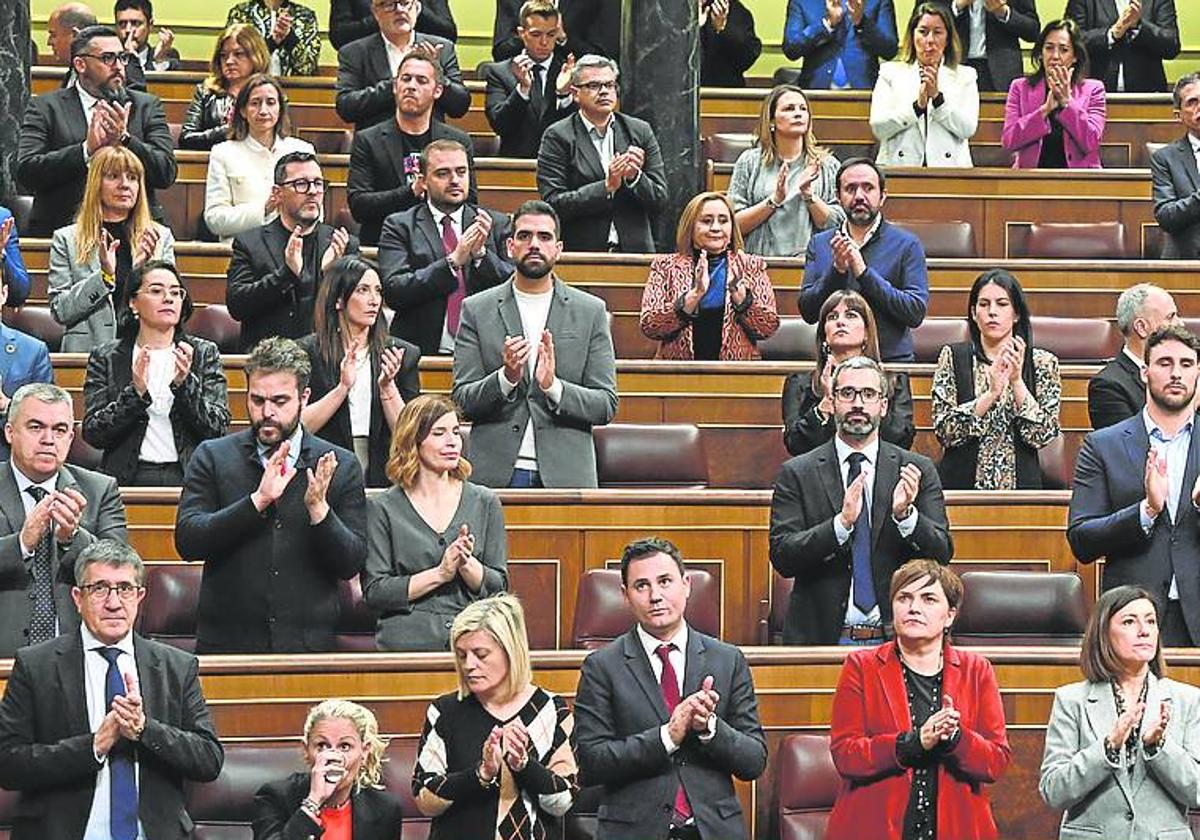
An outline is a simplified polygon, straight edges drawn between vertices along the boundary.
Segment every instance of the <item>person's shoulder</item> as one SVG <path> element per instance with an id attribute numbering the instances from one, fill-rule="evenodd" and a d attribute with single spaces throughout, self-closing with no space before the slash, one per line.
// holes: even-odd
<path id="1" fill-rule="evenodd" d="M 1136 414 L 1112 425 L 1089 432 L 1085 438 L 1085 443 L 1090 443 L 1093 449 L 1106 449 L 1128 434 L 1137 432 L 1139 428 L 1144 429 L 1144 419 L 1142 411 L 1138 411 Z"/>
<path id="2" fill-rule="evenodd" d="M 154 107 L 161 107 L 161 101 L 157 95 L 131 88 L 127 88 L 126 93 L 135 104 L 146 105 Z"/>
<path id="3" fill-rule="evenodd" d="M 651 271 L 668 271 L 677 265 L 684 264 L 690 262 L 690 258 L 674 252 L 656 255 L 651 261 L 650 267 Z"/>
<path id="4" fill-rule="evenodd" d="M 465 481 L 463 488 L 463 492 L 465 497 L 478 499 L 483 506 L 500 505 L 501 501 L 497 492 L 493 489 L 489 487 L 469 481 Z"/>
<path id="5" fill-rule="evenodd" d="M 78 485 L 86 490 L 98 491 L 117 487 L 117 480 L 112 476 L 77 465 L 66 463 L 60 468 L 67 472 Z"/>
<path id="6" fill-rule="evenodd" d="M 578 120 L 578 112 L 574 112 L 550 124 L 543 133 L 543 137 L 552 137 L 561 139 L 566 138 L 570 138 L 574 133 L 574 125 L 571 120 Z M 542 148 L 545 148 L 544 143 Z"/>
<path id="7" fill-rule="evenodd" d="M 975 68 L 965 63 L 960 63 L 952 67 L 947 67 L 947 70 L 960 82 L 964 83 L 977 81 L 977 72 Z"/>
<path id="8" fill-rule="evenodd" d="M 313 9 L 294 0 L 289 0 L 288 5 L 296 19 L 311 17 L 315 21 L 317 16 Z"/>
<path id="9" fill-rule="evenodd" d="M 207 439 L 198 444 L 194 453 L 193 458 L 206 455 L 216 461 L 220 462 L 224 459 L 231 458 L 239 447 L 245 442 L 252 443 L 253 432 L 248 429 L 234 431 L 220 437 Z"/>
<path id="10" fill-rule="evenodd" d="M 83 647 L 78 631 L 66 633 L 36 644 L 20 648 L 14 653 L 15 665 L 21 665 L 27 670 L 37 671 L 45 664 L 54 661 L 56 657 L 76 646 Z M 0 466 L 6 468 L 9 462 L 5 461 Z"/>
<path id="11" fill-rule="evenodd" d="M 148 664 L 146 660 L 150 660 L 151 664 L 155 660 L 166 665 L 177 672 L 186 672 L 198 663 L 197 657 L 192 653 L 173 646 L 144 637 L 136 634 L 134 638 L 135 650 L 135 656 L 143 659 L 140 665 Z"/>
<path id="12" fill-rule="evenodd" d="M 367 35 L 346 43 L 337 51 L 339 58 L 350 59 L 358 59 L 364 57 L 377 45 L 380 49 L 384 49 L 382 37 L 377 30 Z"/>
<path id="13" fill-rule="evenodd" d="M 781 467 L 781 472 L 789 472 L 799 475 L 817 469 L 818 465 L 831 459 L 836 460 L 836 445 L 833 438 L 808 451 L 787 459 Z M 882 447 L 886 442 L 881 440 L 880 443 Z"/>
<path id="14" fill-rule="evenodd" d="M 933 461 L 927 456 L 915 451 L 905 449 L 880 438 L 879 442 L 881 455 L 885 453 L 894 453 L 901 464 L 914 463 L 924 472 L 937 472 Z"/>
<path id="15" fill-rule="evenodd" d="M 1099 95 L 1103 98 L 1106 94 L 1106 89 L 1104 83 L 1098 79 L 1086 78 L 1079 83 L 1082 90 L 1086 93 L 1093 96 Z"/>
<path id="16" fill-rule="evenodd" d="M 281 802 L 290 807 L 292 800 L 297 798 L 297 793 L 302 798 L 308 783 L 308 774 L 303 772 L 296 772 L 285 777 L 271 780 L 263 783 L 256 792 L 256 798 L 269 799 Z"/>
<path id="17" fill-rule="evenodd" d="M 511 282 L 507 280 L 497 285 L 470 295 L 464 299 L 463 306 L 478 310 L 497 305 L 499 301 L 511 294 Z"/>
<path id="18" fill-rule="evenodd" d="M 51 239 L 55 241 L 61 242 L 73 248 L 77 240 L 78 232 L 76 224 L 73 222 L 53 230 Z"/>
<path id="19" fill-rule="evenodd" d="M 654 135 L 653 127 L 647 121 L 633 115 L 622 112 L 616 112 L 616 116 L 626 124 L 631 133 L 635 132 Z"/>
<path id="20" fill-rule="evenodd" d="M 1200 706 L 1200 687 L 1166 677 L 1161 677 L 1159 681 L 1161 687 L 1167 689 L 1173 697 L 1181 700 L 1183 705 Z"/>
<path id="21" fill-rule="evenodd" d="M 558 278 L 555 283 L 559 292 L 574 305 L 607 311 L 607 305 L 604 299 Z"/>
<path id="22" fill-rule="evenodd" d="M 91 351 L 90 355 L 100 358 L 106 358 L 112 356 L 117 350 L 124 339 L 118 338 L 114 338 L 102 342 L 95 346 Z M 24 337 L 25 334 L 17 332 Z"/>
<path id="23" fill-rule="evenodd" d="M 701 642 L 707 651 L 713 652 L 719 656 L 735 659 L 744 659 L 744 654 L 738 646 L 711 635 L 702 632 L 689 624 L 688 630 L 689 634 L 694 634 Z"/>
<path id="24" fill-rule="evenodd" d="M 1046 349 L 1036 346 L 1032 349 L 1033 359 L 1036 366 L 1045 366 L 1058 363 L 1058 358 L 1054 353 Z"/>
<path id="25" fill-rule="evenodd" d="M 1055 698 L 1059 703 L 1074 704 L 1083 703 L 1091 692 L 1093 684 L 1086 680 L 1076 682 L 1063 685 L 1055 689 Z"/>
<path id="26" fill-rule="evenodd" d="M 433 121 L 431 136 L 435 139 L 450 139 L 457 140 L 469 150 L 473 150 L 473 142 L 467 132 L 456 126 L 440 121 Z"/>

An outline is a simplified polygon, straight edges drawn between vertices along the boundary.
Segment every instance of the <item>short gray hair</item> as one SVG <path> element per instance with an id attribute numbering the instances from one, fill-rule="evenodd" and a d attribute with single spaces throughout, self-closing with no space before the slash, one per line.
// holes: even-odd
<path id="1" fill-rule="evenodd" d="M 137 552 L 128 544 L 112 539 L 102 539 L 91 543 L 80 552 L 74 567 L 75 582 L 77 586 L 81 586 L 85 578 L 86 569 L 92 565 L 102 565 L 120 568 L 129 567 L 134 568 L 137 585 L 142 586 L 145 582 L 145 566 Z"/>
<path id="2" fill-rule="evenodd" d="M 73 401 L 71 395 L 64 389 L 53 383 L 36 382 L 27 384 L 19 388 L 11 399 L 7 415 L 7 420 L 11 425 L 19 417 L 22 404 L 26 400 L 31 398 L 47 404 L 65 403 L 71 407 L 73 416 Z"/>
<path id="3" fill-rule="evenodd" d="M 578 59 L 571 74 L 570 81 L 571 86 L 578 86 L 582 78 L 582 72 L 588 69 L 607 68 L 613 71 L 615 79 L 619 79 L 619 67 L 615 61 L 605 56 L 589 53 Z"/>
<path id="4" fill-rule="evenodd" d="M 1117 326 L 1123 335 L 1128 336 L 1132 329 L 1134 321 L 1141 313 L 1150 294 L 1154 291 L 1165 291 L 1156 285 L 1147 283 L 1142 283 L 1131 287 L 1122 292 L 1117 301 L 1115 317 Z"/>
<path id="5" fill-rule="evenodd" d="M 869 357 L 860 355 L 852 357 L 838 364 L 833 371 L 831 387 L 836 389 L 839 378 L 844 371 L 866 369 L 874 371 L 878 377 L 881 395 L 885 398 L 890 398 L 890 380 L 877 361 Z"/>
<path id="6" fill-rule="evenodd" d="M 1180 76 L 1177 80 L 1173 88 L 1172 95 L 1174 109 L 1179 110 L 1182 106 L 1182 95 L 1184 88 L 1194 83 L 1200 82 L 1200 71 L 1193 71 Z"/>

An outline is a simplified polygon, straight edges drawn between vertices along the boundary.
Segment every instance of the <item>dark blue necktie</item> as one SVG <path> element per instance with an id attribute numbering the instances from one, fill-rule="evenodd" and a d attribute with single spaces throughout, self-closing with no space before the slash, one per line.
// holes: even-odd
<path id="1" fill-rule="evenodd" d="M 110 829 L 113 840 L 137 840 L 138 801 L 132 750 L 128 742 L 120 739 L 107 756 L 110 772 Z M 104 647 L 97 650 L 108 662 L 105 696 L 106 700 L 106 714 L 111 708 L 114 697 L 126 693 L 124 679 L 117 665 L 117 661 L 121 651 L 114 647 Z"/>
<path id="2" fill-rule="evenodd" d="M 862 506 L 851 536 L 853 571 L 853 595 L 855 607 L 865 614 L 869 613 L 877 604 L 872 572 L 870 547 L 871 541 L 870 513 L 867 495 L 864 491 L 862 499 Z M 858 452 L 853 452 L 848 457 L 848 468 L 847 489 L 860 473 L 867 456 Z"/>

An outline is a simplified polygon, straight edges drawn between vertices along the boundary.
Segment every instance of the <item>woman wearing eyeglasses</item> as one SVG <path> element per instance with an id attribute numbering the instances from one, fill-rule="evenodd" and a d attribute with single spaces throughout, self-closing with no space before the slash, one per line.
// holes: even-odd
<path id="1" fill-rule="evenodd" d="M 260 227 L 276 217 L 278 208 L 272 192 L 274 165 L 285 154 L 298 151 L 314 152 L 312 144 L 292 136 L 286 97 L 279 81 L 271 76 L 260 74 L 250 78 L 242 88 L 236 99 L 229 140 L 212 147 L 207 176 L 204 220 L 210 230 L 225 242 L 242 232 Z"/>
<path id="2" fill-rule="evenodd" d="M 210 74 L 197 85 L 183 123 L 179 143 L 181 149 L 205 151 L 228 139 L 236 98 L 247 81 L 254 75 L 266 73 L 269 65 L 269 53 L 265 42 L 257 30 L 249 24 L 235 24 L 226 28 L 217 39 L 210 63 Z"/>
<path id="3" fill-rule="evenodd" d="M 969 293 L 967 321 L 972 340 L 942 347 L 932 383 L 933 428 L 945 451 L 939 469 L 944 489 L 1041 489 L 1042 483 L 1037 451 L 1058 436 L 1061 387 L 1058 360 L 1051 352 L 1034 347 L 1029 310 L 1019 281 L 1005 269 L 992 269 L 978 276 Z"/>
<path id="4" fill-rule="evenodd" d="M 118 338 L 96 347 L 90 354 L 84 387 L 85 411 L 83 434 L 86 441 L 104 452 L 100 470 L 116 478 L 122 486 L 181 486 L 185 465 L 199 442 L 225 434 L 230 420 L 226 382 L 217 345 L 185 333 L 184 326 L 193 309 L 186 287 L 172 263 L 151 260 L 134 272 L 118 305 Z"/>
<path id="5" fill-rule="evenodd" d="M 312 9 L 289 0 L 247 0 L 232 7 L 228 13 L 227 24 L 244 23 L 253 25 L 265 39 L 270 55 L 269 73 L 281 76 L 316 76 L 321 45 L 316 14 Z"/>

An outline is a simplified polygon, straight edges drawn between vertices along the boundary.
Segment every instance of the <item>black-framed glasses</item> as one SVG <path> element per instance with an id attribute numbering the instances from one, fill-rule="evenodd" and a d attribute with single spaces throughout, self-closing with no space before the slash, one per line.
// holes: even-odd
<path id="1" fill-rule="evenodd" d="M 585 89 L 592 93 L 596 93 L 607 90 L 617 91 L 617 80 L 610 81 L 593 81 L 579 84 L 574 86 L 580 89 Z"/>
<path id="2" fill-rule="evenodd" d="M 98 54 L 84 53 L 79 54 L 80 57 L 97 59 L 106 66 L 110 67 L 114 67 L 118 61 L 123 65 L 128 65 L 134 56 L 131 52 L 113 52 L 109 51 Z"/>
<path id="3" fill-rule="evenodd" d="M 413 8 L 417 4 L 418 0 L 382 0 L 382 2 L 376 2 L 372 4 L 374 8 L 382 12 L 392 12 L 398 10 L 407 11 Z"/>
<path id="4" fill-rule="evenodd" d="M 875 388 L 868 387 L 862 388 L 857 388 L 850 386 L 843 386 L 834 390 L 834 395 L 836 399 L 846 404 L 852 404 L 860 398 L 864 405 L 872 405 L 878 402 L 883 395 L 881 391 Z"/>
<path id="5" fill-rule="evenodd" d="M 283 182 L 280 186 L 285 186 L 290 188 L 298 194 L 323 193 L 325 190 L 327 182 L 323 179 L 305 179 L 301 178 Z"/>
<path id="6" fill-rule="evenodd" d="M 111 593 L 116 593 L 120 601 L 131 601 L 144 588 L 128 582 L 113 584 L 103 582 L 83 585 L 78 588 L 93 601 L 100 602 L 106 601 Z"/>

